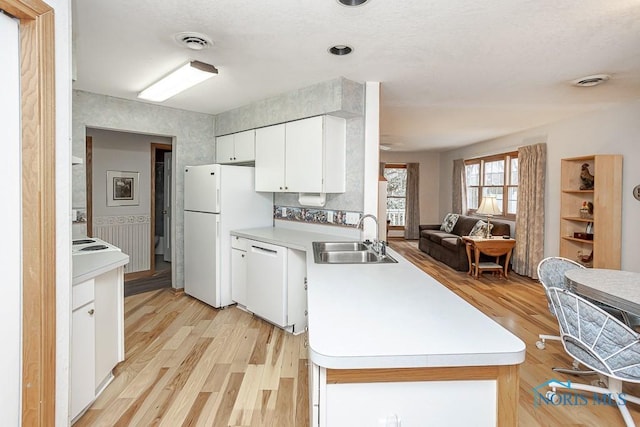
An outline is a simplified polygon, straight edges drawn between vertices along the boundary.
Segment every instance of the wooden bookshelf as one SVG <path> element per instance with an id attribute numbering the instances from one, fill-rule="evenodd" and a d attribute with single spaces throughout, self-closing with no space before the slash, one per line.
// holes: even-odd
<path id="1" fill-rule="evenodd" d="M 595 155 L 562 159 L 561 165 L 560 256 L 581 262 L 578 255 L 589 255 L 593 250 L 593 258 L 591 262 L 584 264 L 590 267 L 599 268 L 619 269 L 621 256 L 622 163 L 622 155 Z M 584 163 L 588 163 L 590 173 L 594 175 L 594 189 L 580 190 L 581 183 L 580 174 Z M 580 217 L 580 209 L 584 201 L 593 203 L 593 214 L 591 218 Z M 575 232 L 585 232 L 589 223 L 592 223 L 593 240 L 574 237 Z"/>

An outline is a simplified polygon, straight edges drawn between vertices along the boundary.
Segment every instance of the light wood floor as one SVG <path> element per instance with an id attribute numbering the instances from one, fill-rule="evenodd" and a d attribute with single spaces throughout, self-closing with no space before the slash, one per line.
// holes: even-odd
<path id="1" fill-rule="evenodd" d="M 164 289 L 125 297 L 126 359 L 115 370 L 116 378 L 75 426 L 245 426 L 308 427 L 307 353 L 304 335 L 292 336 L 234 307 L 218 311 L 190 297 Z M 416 265 L 525 341 L 528 350 L 520 371 L 519 426 L 624 426 L 617 408 L 594 404 L 590 397 L 587 406 L 538 406 L 534 404 L 534 387 L 552 378 L 579 382 L 590 381 L 593 377 L 568 377 L 551 371 L 551 366 L 568 366 L 571 360 L 564 352 L 560 343 L 549 343 L 544 351 L 535 347 L 538 333 L 555 334 L 558 326 L 549 312 L 540 284 L 512 273 L 507 281 L 486 273 L 479 281 L 432 260 L 416 248 L 416 242 L 391 241 L 391 246 Z M 631 415 L 640 424 L 640 408 L 630 403 Z M 624 388 L 627 393 L 640 395 L 640 386 Z"/>

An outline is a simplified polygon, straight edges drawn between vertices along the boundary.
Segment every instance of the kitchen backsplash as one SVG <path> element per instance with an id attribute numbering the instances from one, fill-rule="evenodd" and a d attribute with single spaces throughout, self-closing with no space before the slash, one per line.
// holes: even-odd
<path id="1" fill-rule="evenodd" d="M 274 208 L 274 219 L 286 220 L 309 223 L 350 227 L 355 227 L 361 216 L 361 212 L 354 212 L 339 210 L 326 210 L 322 209 L 280 206 L 275 205 Z"/>

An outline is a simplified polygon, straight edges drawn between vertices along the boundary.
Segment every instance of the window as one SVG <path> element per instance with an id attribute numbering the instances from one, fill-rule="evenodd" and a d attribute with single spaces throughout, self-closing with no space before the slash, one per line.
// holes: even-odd
<path id="1" fill-rule="evenodd" d="M 467 192 L 467 205 L 468 213 L 474 213 L 480 204 L 483 196 L 494 195 L 503 212 L 502 216 L 511 219 L 515 219 L 517 207 L 518 173 L 518 162 L 517 151 L 503 154 L 469 160 L 465 160 L 465 168 Z"/>
<path id="2" fill-rule="evenodd" d="M 387 180 L 387 219 L 389 222 L 389 228 L 394 229 L 403 229 L 405 225 L 406 193 L 407 173 L 406 165 L 402 164 L 385 164 L 384 176 Z"/>

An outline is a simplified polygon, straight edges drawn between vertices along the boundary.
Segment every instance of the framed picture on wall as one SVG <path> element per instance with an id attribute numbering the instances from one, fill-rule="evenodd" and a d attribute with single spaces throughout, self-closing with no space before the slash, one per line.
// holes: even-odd
<path id="1" fill-rule="evenodd" d="M 107 178 L 106 181 L 107 206 L 132 206 L 139 205 L 139 172 L 121 171 L 106 171 Z"/>

